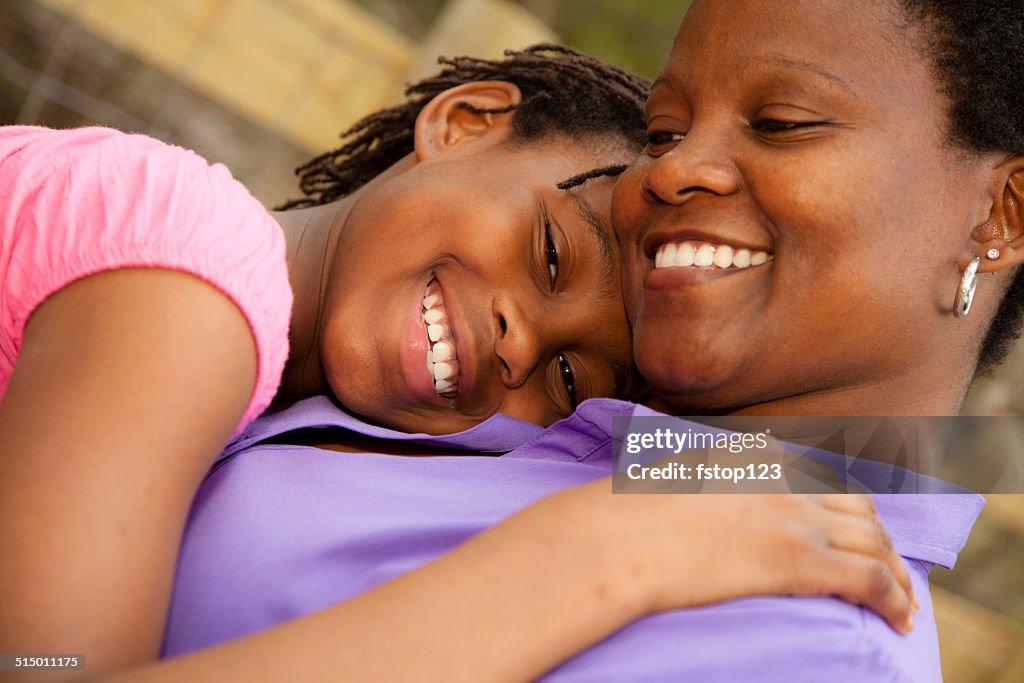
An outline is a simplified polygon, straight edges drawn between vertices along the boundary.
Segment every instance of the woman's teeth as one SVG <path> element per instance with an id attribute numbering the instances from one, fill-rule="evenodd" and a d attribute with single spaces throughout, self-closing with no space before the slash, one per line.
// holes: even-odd
<path id="1" fill-rule="evenodd" d="M 447 316 L 440 288 L 435 280 L 431 280 L 426 289 L 423 300 L 423 319 L 425 323 L 430 347 L 427 352 L 427 366 L 433 377 L 435 390 L 442 398 L 453 399 L 458 396 L 459 372 L 459 365 L 456 353 L 456 347 Z"/>
<path id="2" fill-rule="evenodd" d="M 689 267 L 726 269 L 731 268 L 742 269 L 763 264 L 773 259 L 773 255 L 765 251 L 753 251 L 744 248 L 738 249 L 728 245 L 717 245 L 707 242 L 685 241 L 663 244 L 658 249 L 655 256 L 655 268 Z"/>

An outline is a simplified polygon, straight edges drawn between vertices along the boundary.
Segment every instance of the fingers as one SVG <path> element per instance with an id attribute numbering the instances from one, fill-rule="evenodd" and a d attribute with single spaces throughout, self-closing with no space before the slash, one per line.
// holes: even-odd
<path id="1" fill-rule="evenodd" d="M 867 607 L 878 614 L 900 633 L 907 633 L 912 629 L 914 605 L 910 595 L 900 584 L 893 573 L 889 563 L 860 553 L 837 549 L 828 555 L 825 564 L 830 567 L 836 584 L 832 589 L 834 594 L 849 602 Z"/>
<path id="2" fill-rule="evenodd" d="M 849 576 L 849 582 L 841 578 L 834 593 L 850 601 L 867 606 L 880 614 L 899 632 L 908 632 L 912 624 L 912 615 L 919 605 L 914 592 L 906 565 L 893 546 L 890 536 L 879 516 L 873 499 L 866 495 L 840 495 L 816 496 L 818 502 L 831 512 L 825 526 L 831 553 L 830 561 L 836 563 L 839 577 Z"/>
<path id="3" fill-rule="evenodd" d="M 825 507 L 831 510 L 853 514 L 868 515 L 877 517 L 877 511 L 873 500 L 869 495 L 855 494 L 829 494 L 815 496 L 815 499 Z"/>
<path id="4" fill-rule="evenodd" d="M 916 609 L 916 600 L 905 563 L 894 548 L 890 537 L 881 520 L 875 515 L 863 516 L 840 513 L 834 513 L 828 527 L 828 539 L 831 546 L 836 549 L 855 553 L 884 562 L 889 568 L 900 587 L 909 597 L 912 608 Z"/>

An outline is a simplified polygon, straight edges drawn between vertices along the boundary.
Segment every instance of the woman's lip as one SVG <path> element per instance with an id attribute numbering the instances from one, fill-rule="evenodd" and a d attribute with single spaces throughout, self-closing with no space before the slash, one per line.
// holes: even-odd
<path id="1" fill-rule="evenodd" d="M 661 290 L 668 290 L 711 282 L 725 278 L 746 273 L 763 273 L 765 268 L 772 266 L 773 261 L 769 261 L 764 264 L 742 268 L 688 267 L 649 269 L 644 276 L 643 285 L 645 289 L 654 291 Z"/>
<path id="2" fill-rule="evenodd" d="M 433 376 L 427 366 L 427 352 L 429 348 L 426 325 L 423 319 L 423 299 L 427 282 L 417 292 L 404 324 L 400 342 L 400 372 L 410 393 L 415 400 L 437 404 L 442 400 L 435 391 Z"/>
<path id="3" fill-rule="evenodd" d="M 688 241 L 693 242 L 705 242 L 716 245 L 727 245 L 735 249 L 746 249 L 752 252 L 763 251 L 771 254 L 773 249 L 744 240 L 713 233 L 708 231 L 679 230 L 677 231 L 658 231 L 648 234 L 643 243 L 643 253 L 648 258 L 653 259 L 658 249 L 664 244 Z"/>

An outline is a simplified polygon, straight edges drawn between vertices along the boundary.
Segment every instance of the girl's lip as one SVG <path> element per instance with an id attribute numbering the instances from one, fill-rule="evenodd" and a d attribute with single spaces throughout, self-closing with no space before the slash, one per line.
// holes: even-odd
<path id="1" fill-rule="evenodd" d="M 417 292 L 404 324 L 400 342 L 400 371 L 411 396 L 418 401 L 439 405 L 443 400 L 435 391 L 433 376 L 427 366 L 427 353 L 429 346 L 426 325 L 423 319 L 423 296 L 430 277 Z"/>

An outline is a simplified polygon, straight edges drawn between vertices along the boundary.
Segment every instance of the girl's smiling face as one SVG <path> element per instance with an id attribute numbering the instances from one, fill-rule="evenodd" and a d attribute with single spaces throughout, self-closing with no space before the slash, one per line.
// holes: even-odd
<path id="1" fill-rule="evenodd" d="M 758 411 L 867 413 L 914 405 L 913 392 L 951 382 L 948 370 L 978 338 L 980 326 L 965 333 L 950 313 L 953 294 L 969 252 L 972 229 L 987 222 L 992 205 L 992 160 L 954 150 L 947 140 L 947 103 L 924 55 L 925 40 L 892 2 L 851 3 L 840 0 L 695 0 L 679 31 L 666 68 L 656 82 L 648 104 L 649 146 L 617 183 L 612 215 L 624 256 L 624 296 L 633 328 L 636 363 L 662 401 L 679 410 L 732 410 L 756 406 Z"/>
<path id="2" fill-rule="evenodd" d="M 419 162 L 404 172 L 364 188 L 347 217 L 338 244 L 329 287 L 321 343 L 323 365 L 332 390 L 347 408 L 372 420 L 411 432 L 446 433 L 465 429 L 498 412 L 543 425 L 570 414 L 576 403 L 590 397 L 614 395 L 632 367 L 630 335 L 621 298 L 618 253 L 610 226 L 611 179 L 596 179 L 568 192 L 556 186 L 576 174 L 628 158 L 621 150 L 614 158 L 579 141 L 555 137 L 523 144 L 468 144 L 439 153 L 426 150 Z"/>

